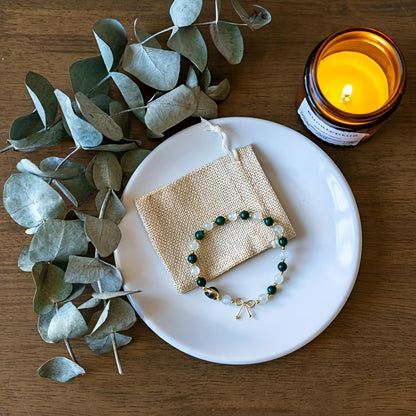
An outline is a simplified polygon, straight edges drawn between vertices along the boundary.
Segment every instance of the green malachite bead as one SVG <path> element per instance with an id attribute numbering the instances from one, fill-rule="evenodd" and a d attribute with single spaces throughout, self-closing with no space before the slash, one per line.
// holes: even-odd
<path id="1" fill-rule="evenodd" d="M 193 253 L 187 256 L 189 257 L 187 258 L 188 262 L 192 264 L 196 263 L 197 259 L 197 258 L 196 254 Z"/>
<path id="2" fill-rule="evenodd" d="M 272 226 L 274 222 L 274 221 L 271 217 L 268 217 L 264 218 L 264 224 L 267 226 Z"/>
<path id="3" fill-rule="evenodd" d="M 196 280 L 196 284 L 200 287 L 205 287 L 206 285 L 206 279 L 202 277 L 200 277 Z"/>
<path id="4" fill-rule="evenodd" d="M 277 288 L 273 285 L 267 287 L 267 292 L 269 295 L 273 295 L 275 294 L 277 289 L 275 289 Z"/>
<path id="5" fill-rule="evenodd" d="M 288 241 L 286 237 L 283 236 L 279 238 L 278 242 L 281 247 L 285 247 L 287 245 Z"/>
<path id="6" fill-rule="evenodd" d="M 287 264 L 283 261 L 279 263 L 278 266 L 278 270 L 281 272 L 283 272 L 287 270 Z"/>
<path id="7" fill-rule="evenodd" d="M 205 236 L 204 231 L 200 230 L 198 230 L 195 234 L 195 238 L 198 240 L 202 240 L 204 237 Z"/>
<path id="8" fill-rule="evenodd" d="M 250 216 L 249 212 L 244 210 L 245 211 L 241 211 L 239 215 L 241 219 L 245 220 L 249 218 Z"/>
<path id="9" fill-rule="evenodd" d="M 225 218 L 222 216 L 218 216 L 215 221 L 216 224 L 219 225 L 224 225 L 225 221 Z"/>

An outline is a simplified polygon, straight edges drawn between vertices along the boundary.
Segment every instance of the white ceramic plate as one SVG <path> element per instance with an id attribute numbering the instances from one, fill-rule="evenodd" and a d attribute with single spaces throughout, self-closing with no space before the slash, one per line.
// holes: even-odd
<path id="1" fill-rule="evenodd" d="M 258 119 L 237 117 L 213 120 L 226 130 L 234 148 L 251 143 L 266 174 L 294 226 L 297 236 L 289 242 L 288 279 L 282 291 L 265 305 L 260 305 L 253 309 L 254 315 L 251 319 L 244 313 L 239 321 L 234 319 L 237 309 L 232 305 L 226 305 L 206 298 L 200 288 L 184 294 L 177 293 L 168 274 L 154 250 L 134 206 L 134 199 L 164 185 L 223 155 L 219 135 L 206 131 L 200 123 L 186 129 L 163 142 L 146 158 L 132 176 L 122 198 L 128 212 L 120 224 L 122 240 L 115 254 L 116 263 L 123 275 L 126 290 L 142 289 L 141 293 L 130 297 L 130 301 L 144 322 L 160 337 L 183 352 L 204 360 L 227 364 L 249 364 L 267 361 L 290 353 L 303 346 L 321 333 L 338 314 L 350 294 L 358 272 L 361 255 L 361 225 L 355 200 L 347 182 L 332 160 L 315 144 L 297 132 L 278 124 Z M 216 279 L 214 285 L 228 293 L 247 298 L 255 298 L 271 283 L 276 272 L 276 251 L 271 249 L 238 266 Z M 264 282 L 260 288 L 254 287 L 250 277 L 254 273 L 264 275 Z"/>

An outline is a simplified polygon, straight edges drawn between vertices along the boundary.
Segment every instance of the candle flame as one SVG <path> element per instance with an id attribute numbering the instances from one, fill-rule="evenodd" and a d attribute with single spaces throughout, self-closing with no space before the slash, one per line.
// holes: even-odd
<path id="1" fill-rule="evenodd" d="M 351 84 L 346 84 L 342 91 L 342 93 L 340 98 L 340 102 L 342 103 L 351 101 L 350 100 L 350 98 L 352 94 L 353 89 Z"/>

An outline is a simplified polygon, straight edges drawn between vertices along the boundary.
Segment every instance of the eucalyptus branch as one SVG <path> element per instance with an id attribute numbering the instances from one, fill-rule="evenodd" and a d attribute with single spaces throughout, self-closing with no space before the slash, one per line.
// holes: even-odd
<path id="1" fill-rule="evenodd" d="M 34 234 L 30 246 L 23 249 L 18 263 L 22 271 L 31 272 L 37 284 L 34 307 L 43 326 L 38 328 L 42 338 L 52 329 L 57 342 L 63 340 L 71 358 L 56 357 L 44 363 L 38 370 L 40 376 L 64 382 L 86 372 L 77 363 L 69 341 L 73 337 L 87 333 L 89 320 L 84 317 L 95 312 L 96 302 L 77 307 L 71 301 L 80 295 L 79 287 L 95 281 L 106 309 L 102 312 L 91 337 L 84 338 L 91 350 L 99 353 L 113 349 L 118 371 L 123 374 L 117 348 L 130 342 L 130 337 L 117 333 L 131 327 L 137 318 L 131 305 L 119 297 L 127 294 L 121 288 L 123 278 L 118 268 L 100 258 L 110 256 L 120 242 L 121 232 L 118 224 L 127 211 L 115 192 L 121 191 L 125 182 L 147 154 L 145 149 L 137 149 L 137 142 L 132 143 L 125 135 L 129 128 L 129 118 L 121 115 L 132 112 L 154 137 L 163 137 L 164 133 L 189 117 L 197 115 L 209 119 L 218 115 L 218 101 L 223 101 L 229 95 L 230 85 L 227 79 L 212 86 L 205 39 L 195 27 L 210 26 L 209 35 L 214 46 L 231 65 L 241 63 L 244 47 L 239 25 L 257 30 L 270 22 L 271 16 L 263 7 L 253 6 L 260 11 L 249 16 L 238 0 L 232 0 L 232 4 L 243 23 L 220 21 L 220 0 L 215 0 L 215 21 L 197 22 L 202 9 L 202 1 L 174 0 L 168 10 L 173 25 L 145 38 L 134 21 L 134 33 L 138 42 L 129 44 L 127 32 L 117 20 L 108 18 L 95 22 L 93 30 L 101 56 L 88 58 L 76 62 L 68 68 L 74 98 L 52 86 L 46 78 L 33 72 L 27 74 L 25 84 L 30 93 L 35 109 L 14 120 L 11 128 L 13 139 L 0 153 L 12 149 L 26 152 L 53 147 L 70 135 L 76 146 L 65 158 L 47 157 L 37 166 L 26 158 L 17 164 L 20 173 L 11 175 L 5 183 L 3 193 L 3 205 L 14 221 L 27 229 L 28 234 Z M 63 195 L 77 207 L 90 197 L 96 188 L 96 203 L 102 200 L 97 217 L 79 214 L 79 220 L 61 219 L 66 205 Z M 79 149 L 98 150 L 87 168 L 69 160 Z M 154 38 L 171 31 L 166 48 L 159 47 Z M 123 101 L 114 98 L 107 82 L 110 78 L 121 94 Z M 67 254 L 56 266 L 50 252 Z M 153 96 L 145 103 L 141 89 L 144 84 Z M 95 247 L 94 258 L 85 257 L 91 242 Z M 46 315 L 54 306 L 58 311 L 49 321 Z M 58 299 L 64 304 L 59 308 L 50 299 Z M 74 111 L 73 102 L 75 97 L 80 113 Z M 113 293 L 107 293 L 108 287 L 114 287 Z M 184 59 L 188 60 L 189 66 L 184 68 Z M 143 48 L 149 42 L 154 48 Z M 52 285 L 43 284 L 45 277 Z"/>

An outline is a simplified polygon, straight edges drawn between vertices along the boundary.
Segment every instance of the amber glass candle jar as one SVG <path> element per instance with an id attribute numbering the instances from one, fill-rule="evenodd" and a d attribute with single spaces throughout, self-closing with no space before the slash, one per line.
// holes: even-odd
<path id="1" fill-rule="evenodd" d="M 369 138 L 380 128 L 382 124 L 396 109 L 404 92 L 406 80 L 406 72 L 404 59 L 399 49 L 388 36 L 377 30 L 370 28 L 350 28 L 334 33 L 317 45 L 309 57 L 305 67 L 303 82 L 297 101 L 298 113 L 304 124 L 315 136 L 327 142 L 338 145 L 355 145 Z"/>

